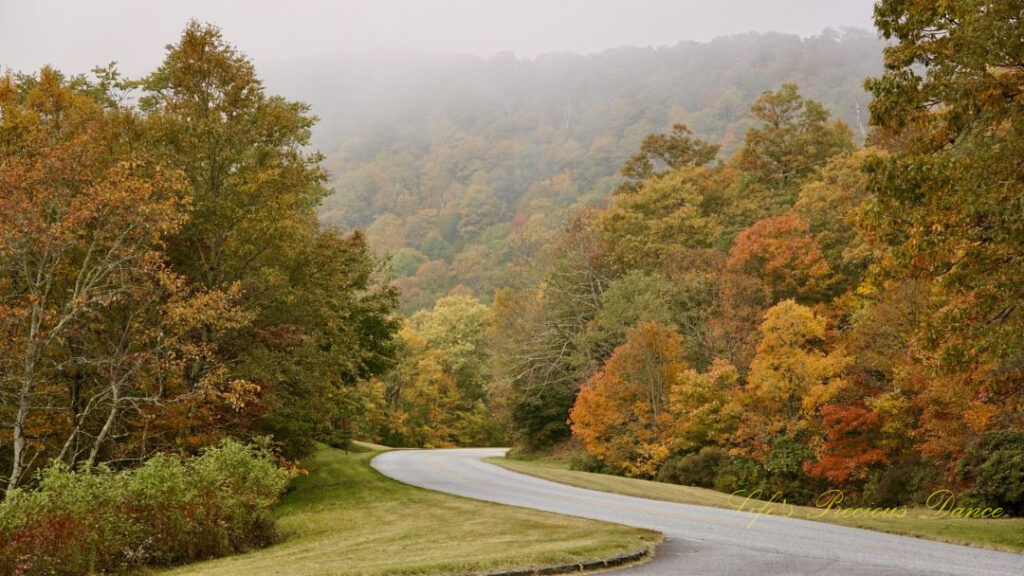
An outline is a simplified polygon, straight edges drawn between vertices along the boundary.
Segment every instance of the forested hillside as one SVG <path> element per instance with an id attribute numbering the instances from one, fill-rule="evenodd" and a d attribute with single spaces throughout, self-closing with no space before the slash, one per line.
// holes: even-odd
<path id="1" fill-rule="evenodd" d="M 827 489 L 842 489 L 849 500 L 881 506 L 920 502 L 937 489 L 950 489 L 974 502 L 1024 514 L 1021 460 L 1024 449 L 1024 327 L 1021 317 L 1024 253 L 1021 49 L 1018 14 L 1009 2 L 985 11 L 966 1 L 946 10 L 893 0 L 879 3 L 875 15 L 881 33 L 897 42 L 885 50 L 885 69 L 866 81 L 872 100 L 870 134 L 862 146 L 849 126 L 795 84 L 785 83 L 750 98 L 742 141 L 737 147 L 728 133 L 707 139 L 683 124 L 659 129 L 636 144 L 617 178 L 597 179 L 576 196 L 576 172 L 567 171 L 536 190 L 566 199 L 531 205 L 531 191 L 518 201 L 509 225 L 486 184 L 466 188 L 467 207 L 495 204 L 491 229 L 441 204 L 428 214 L 448 216 L 449 233 L 473 251 L 489 250 L 504 225 L 524 232 L 508 236 L 520 248 L 489 308 L 464 293 L 442 298 L 431 310 L 417 313 L 403 331 L 404 367 L 373 383 L 364 430 L 375 437 L 434 445 L 490 443 L 498 422 L 521 451 L 541 451 L 578 441 L 585 450 L 575 462 L 584 469 L 718 488 L 726 492 L 757 489 L 805 502 Z M 557 231 L 529 237 L 530 223 L 559 213 L 572 215 Z M 444 261 L 425 262 L 405 287 L 432 277 L 443 291 Z M 452 259 L 456 281 L 469 281 L 487 267 L 461 267 L 465 251 Z M 399 245 L 404 221 L 389 212 L 387 238 Z M 411 237 L 455 249 L 426 227 Z M 484 413 L 480 403 L 489 407 L 494 426 L 467 417 Z M 621 103 L 639 116 L 649 109 Z M 607 194 L 610 202 L 582 206 Z"/>
<path id="2" fill-rule="evenodd" d="M 451 291 L 490 301 L 496 288 L 508 285 L 509 264 L 517 258 L 530 257 L 576 210 L 605 201 L 620 181 L 618 170 L 647 134 L 666 131 L 675 123 L 684 123 L 698 136 L 721 145 L 723 160 L 740 147 L 747 129 L 755 124 L 748 107 L 762 92 L 791 81 L 853 128 L 855 140 L 863 139 L 868 99 L 862 80 L 880 72 L 882 42 L 871 32 L 849 31 L 808 38 L 777 34 L 735 36 L 706 43 L 685 42 L 666 48 L 622 48 L 591 55 L 555 54 L 524 61 L 502 54 L 488 59 L 394 54 L 299 62 L 273 74 L 276 84 L 310 96 L 322 121 L 318 137 L 335 190 L 319 209 L 323 222 L 344 228 L 364 228 L 377 254 L 391 254 L 405 312 L 426 308 Z M 321 102 L 317 94 L 331 94 Z"/>

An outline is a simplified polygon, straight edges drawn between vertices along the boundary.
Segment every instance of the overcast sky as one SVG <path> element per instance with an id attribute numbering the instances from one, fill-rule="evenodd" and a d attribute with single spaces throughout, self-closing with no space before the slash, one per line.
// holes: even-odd
<path id="1" fill-rule="evenodd" d="M 554 51 L 593 52 L 622 45 L 647 46 L 673 45 L 681 40 L 703 40 L 750 31 L 777 31 L 809 36 L 828 28 L 853 27 L 870 29 L 873 0 L 343 0 L 240 1 L 220 0 L 0 0 L 0 66 L 28 72 L 48 63 L 68 72 L 83 72 L 98 64 L 118 60 L 122 71 L 134 76 L 152 70 L 162 59 L 164 45 L 174 41 L 190 17 L 220 25 L 229 41 L 260 63 L 287 61 L 309 55 L 348 54 L 384 49 L 489 55 L 508 50 L 523 58 Z"/>

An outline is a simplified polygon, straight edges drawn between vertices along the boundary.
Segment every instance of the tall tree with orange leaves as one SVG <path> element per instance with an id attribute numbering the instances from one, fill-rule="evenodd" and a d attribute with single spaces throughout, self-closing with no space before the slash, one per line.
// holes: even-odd
<path id="1" fill-rule="evenodd" d="M 687 367 L 684 362 L 682 340 L 675 329 L 658 323 L 644 323 L 636 326 L 629 334 L 626 343 L 616 349 L 600 371 L 581 389 L 570 415 L 573 433 L 581 440 L 589 452 L 608 465 L 633 477 L 652 477 L 677 444 L 676 417 L 670 406 L 671 393 L 679 384 Z"/>

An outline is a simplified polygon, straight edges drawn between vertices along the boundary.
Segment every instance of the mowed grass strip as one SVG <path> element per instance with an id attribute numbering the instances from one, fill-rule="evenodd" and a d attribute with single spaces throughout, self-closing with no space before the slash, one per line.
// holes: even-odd
<path id="1" fill-rule="evenodd" d="M 830 513 L 814 520 L 836 524 L 965 545 L 1020 553 L 1024 552 L 1024 518 L 977 519 L 957 518 L 920 518 L 934 515 L 936 511 L 923 508 L 910 508 L 905 518 L 860 518 L 838 517 Z M 532 460 L 501 458 L 489 458 L 485 460 L 514 471 L 573 486 L 624 495 L 674 502 L 731 509 L 735 510 L 743 498 L 709 489 L 627 478 L 611 475 L 570 470 L 568 461 L 560 459 L 542 459 Z M 821 509 L 796 505 L 793 517 L 806 519 L 821 513 Z M 744 508 L 757 507 L 753 501 Z"/>
<path id="2" fill-rule="evenodd" d="M 486 572 L 507 568 L 554 565 L 600 559 L 635 550 L 661 539 L 657 533 L 623 526 L 471 500 L 409 486 L 385 477 L 368 465 L 379 450 L 350 453 L 324 448 L 305 464 L 310 473 L 296 480 L 295 486 L 275 512 L 283 541 L 269 548 L 162 572 L 162 576 L 366 575 L 432 575 Z"/>

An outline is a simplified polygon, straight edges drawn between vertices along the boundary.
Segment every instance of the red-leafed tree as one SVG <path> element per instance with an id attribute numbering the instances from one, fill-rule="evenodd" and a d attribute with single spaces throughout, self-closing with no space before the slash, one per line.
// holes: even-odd
<path id="1" fill-rule="evenodd" d="M 876 413 L 859 406 L 834 404 L 820 407 L 821 425 L 825 432 L 825 438 L 818 452 L 816 462 L 805 465 L 805 470 L 809 475 L 823 478 L 837 485 L 842 485 L 853 480 L 862 480 L 866 478 L 872 466 L 886 462 L 887 458 L 886 452 L 877 444 L 880 422 Z"/>

